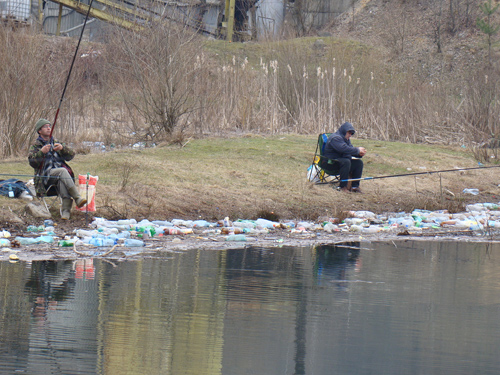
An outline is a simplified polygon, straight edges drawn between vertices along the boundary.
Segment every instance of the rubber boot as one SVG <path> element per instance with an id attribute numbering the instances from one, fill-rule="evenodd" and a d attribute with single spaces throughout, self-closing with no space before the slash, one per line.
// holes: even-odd
<path id="1" fill-rule="evenodd" d="M 73 201 L 72 199 L 62 199 L 61 207 L 60 209 L 61 219 L 65 220 L 69 220 L 70 218 L 70 212 L 72 207 Z"/>
<path id="2" fill-rule="evenodd" d="M 76 186 L 72 186 L 68 191 L 75 201 L 77 207 L 80 208 L 86 204 L 87 202 L 87 200 L 81 197 L 79 193 L 78 189 Z"/>

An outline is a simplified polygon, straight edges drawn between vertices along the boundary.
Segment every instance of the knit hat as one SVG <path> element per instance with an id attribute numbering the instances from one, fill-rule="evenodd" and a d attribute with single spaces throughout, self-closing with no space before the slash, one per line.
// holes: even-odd
<path id="1" fill-rule="evenodd" d="M 39 119 L 36 124 L 35 127 L 35 131 L 38 132 L 43 126 L 47 124 L 51 124 L 51 122 L 45 119 Z"/>

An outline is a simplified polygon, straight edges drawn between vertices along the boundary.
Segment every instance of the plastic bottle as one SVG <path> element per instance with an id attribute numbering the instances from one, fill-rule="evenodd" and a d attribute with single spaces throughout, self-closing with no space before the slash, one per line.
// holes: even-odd
<path id="1" fill-rule="evenodd" d="M 221 229 L 221 233 L 224 234 L 240 234 L 245 233 L 245 229 L 247 229 L 247 228 L 229 227 L 224 227 Z"/>
<path id="2" fill-rule="evenodd" d="M 233 226 L 235 227 L 246 228 L 255 228 L 256 225 L 255 222 L 244 220 L 246 221 L 237 221 L 233 222 Z"/>
<path id="3" fill-rule="evenodd" d="M 190 228 L 183 229 L 177 228 L 165 228 L 163 233 L 165 234 L 163 235 L 179 235 L 192 234 L 193 232 L 194 231 Z"/>
<path id="4" fill-rule="evenodd" d="M 463 190 L 463 193 L 466 194 L 478 195 L 479 194 L 479 190 L 474 188 L 467 188 Z"/>
<path id="5" fill-rule="evenodd" d="M 363 227 L 362 232 L 365 233 L 376 233 L 380 232 L 382 228 L 378 226 L 371 225 L 367 227 Z"/>
<path id="6" fill-rule="evenodd" d="M 13 192 L 12 187 L 13 186 L 9 185 L 8 190 L 8 195 L 10 198 L 14 198 L 14 190 Z"/>
<path id="7" fill-rule="evenodd" d="M 488 210 L 483 204 L 479 203 L 475 204 L 472 204 L 466 205 L 466 211 L 470 212 L 474 212 L 474 211 L 478 212 L 482 211 L 486 211 Z"/>
<path id="8" fill-rule="evenodd" d="M 258 218 L 255 222 L 257 226 L 259 226 L 270 229 L 274 229 L 275 225 L 279 224 L 266 219 L 260 218 Z"/>
<path id="9" fill-rule="evenodd" d="M 76 235 L 79 237 L 83 238 L 84 237 L 92 237 L 98 234 L 99 232 L 95 230 L 91 230 L 77 229 L 76 231 Z"/>
<path id="10" fill-rule="evenodd" d="M 113 246 L 115 245 L 115 240 L 114 240 L 110 238 L 92 238 L 89 240 L 89 244 L 100 247 Z"/>
<path id="11" fill-rule="evenodd" d="M 355 210 L 354 215 L 356 218 L 371 219 L 375 219 L 376 215 L 373 212 L 369 211 L 356 211 Z"/>
<path id="12" fill-rule="evenodd" d="M 162 221 L 156 220 L 158 221 L 152 221 L 152 223 L 158 226 L 166 227 L 170 227 L 174 225 L 171 222 L 167 221 Z"/>
<path id="13" fill-rule="evenodd" d="M 58 242 L 58 246 L 61 247 L 70 247 L 74 246 L 74 240 L 61 240 Z"/>
<path id="14" fill-rule="evenodd" d="M 359 225 L 354 224 L 352 225 L 351 225 L 349 230 L 352 232 L 361 232 L 363 229 L 363 227 Z"/>
<path id="15" fill-rule="evenodd" d="M 40 242 L 49 243 L 53 243 L 54 241 L 54 239 L 52 235 L 44 235 L 46 236 L 42 236 L 38 237 L 38 239 Z"/>
<path id="16" fill-rule="evenodd" d="M 48 219 L 47 219 L 45 220 L 44 221 L 44 226 L 46 227 L 53 226 L 53 224 L 54 224 L 52 220 Z"/>
<path id="17" fill-rule="evenodd" d="M 118 238 L 130 238 L 131 235 L 130 232 L 127 231 L 123 231 L 115 235 L 117 239 Z"/>
<path id="18" fill-rule="evenodd" d="M 234 235 L 229 235 L 226 237 L 226 241 L 247 241 L 247 237 L 245 235 L 241 234 L 232 234 Z"/>
<path id="19" fill-rule="evenodd" d="M 124 240 L 124 246 L 129 247 L 135 247 L 144 246 L 144 242 L 140 240 L 136 239 L 132 239 L 128 238 Z"/>
<path id="20" fill-rule="evenodd" d="M 178 235 L 183 234 L 181 230 L 178 228 L 165 228 L 164 231 L 164 235 Z"/>
<path id="21" fill-rule="evenodd" d="M 400 226 L 408 228 L 410 228 L 414 226 L 414 221 L 411 217 L 409 218 L 405 218 L 401 221 Z"/>
<path id="22" fill-rule="evenodd" d="M 35 238 L 27 237 L 16 237 L 15 240 L 19 242 L 22 245 L 27 245 L 39 243 L 39 240 Z"/>
<path id="23" fill-rule="evenodd" d="M 5 238 L 0 238 L 0 246 L 10 247 L 11 245 L 11 244 L 10 240 L 9 240 Z"/>
<path id="24" fill-rule="evenodd" d="M 208 221 L 204 220 L 197 220 L 193 222 L 193 227 L 199 228 L 203 228 L 210 227 L 211 225 Z"/>
<path id="25" fill-rule="evenodd" d="M 117 223 L 119 225 L 126 225 L 137 224 L 137 221 L 134 219 L 129 219 L 125 220 L 118 220 Z"/>
<path id="26" fill-rule="evenodd" d="M 338 231 L 338 226 L 332 223 L 328 223 L 324 225 L 323 230 L 328 233 L 332 233 L 336 231 Z"/>

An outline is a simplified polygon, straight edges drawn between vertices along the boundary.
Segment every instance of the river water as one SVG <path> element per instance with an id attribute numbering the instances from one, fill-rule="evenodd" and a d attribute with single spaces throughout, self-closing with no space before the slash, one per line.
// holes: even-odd
<path id="1" fill-rule="evenodd" d="M 31 264 L 0 262 L 0 374 L 231 374 L 385 374 L 500 374 L 500 244 L 402 241 L 386 243 L 352 243 L 341 246 L 262 248 L 253 247 L 235 250 L 192 250 L 136 261 L 113 261 L 94 259 L 71 261 L 38 261 Z"/>

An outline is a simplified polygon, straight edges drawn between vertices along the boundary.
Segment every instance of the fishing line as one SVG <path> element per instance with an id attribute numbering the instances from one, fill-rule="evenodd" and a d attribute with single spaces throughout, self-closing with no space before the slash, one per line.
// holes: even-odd
<path id="1" fill-rule="evenodd" d="M 88 9 L 82 29 L 80 35 L 78 42 L 72 61 L 66 80 L 65 84 L 59 103 L 55 116 L 54 121 L 52 125 L 50 134 L 49 139 L 53 138 L 52 137 L 52 134 L 55 127 L 60 109 L 62 104 L 72 71 L 83 35 L 87 22 L 90 12 L 92 6 L 93 0 L 90 0 L 89 8 Z"/>
<path id="2" fill-rule="evenodd" d="M 452 169 L 434 171 L 418 172 L 402 174 L 392 175 L 379 176 L 371 177 L 364 177 L 356 179 L 349 179 L 341 180 L 341 182 L 346 182 L 359 181 L 389 178 L 397 177 L 412 176 L 437 173 L 452 172 L 457 172 L 471 170 L 481 169 L 500 168 L 500 164 L 496 166 L 483 166 L 466 168 Z"/>

